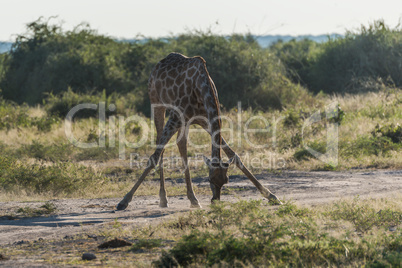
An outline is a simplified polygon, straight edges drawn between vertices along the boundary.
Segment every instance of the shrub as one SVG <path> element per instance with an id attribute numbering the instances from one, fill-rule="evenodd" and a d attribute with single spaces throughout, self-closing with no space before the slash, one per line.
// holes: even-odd
<path id="1" fill-rule="evenodd" d="M 344 38 L 331 39 L 322 46 L 322 51 L 318 54 L 307 75 L 309 83 L 308 87 L 315 92 L 323 91 L 331 93 L 336 92 L 352 92 L 357 89 L 353 87 L 353 81 L 371 78 L 372 79 L 382 78 L 384 81 L 391 80 L 394 85 L 398 87 L 402 87 L 402 67 L 400 63 L 402 60 L 402 30 L 400 25 L 393 29 L 385 25 L 384 21 L 380 20 L 369 25 L 368 27 L 362 25 L 360 30 L 356 32 L 348 31 Z"/>
<path id="2" fill-rule="evenodd" d="M 41 143 L 37 140 L 33 140 L 31 144 L 23 145 L 16 151 L 18 155 L 31 157 L 40 160 L 50 161 L 54 162 L 59 161 L 65 161 L 70 160 L 71 155 L 73 151 L 72 144 L 57 144 L 45 145 Z"/>
<path id="3" fill-rule="evenodd" d="M 390 138 L 393 143 L 402 143 L 402 125 L 401 127 L 398 123 L 397 125 L 392 124 L 385 126 L 381 126 L 377 124 L 375 128 L 372 133 L 373 136 L 378 136 Z"/>
<path id="4" fill-rule="evenodd" d="M 5 100 L 0 97 L 0 129 L 6 129 L 8 130 L 17 127 L 28 127 L 32 125 L 32 123 L 28 114 L 28 108 L 25 104 L 25 106 L 19 106 L 12 102 Z"/>
<path id="5" fill-rule="evenodd" d="M 312 157 L 314 157 L 309 151 L 307 148 L 300 148 L 295 152 L 293 156 L 296 160 L 300 161 L 301 160 L 307 160 Z M 327 143 L 325 142 L 314 141 L 308 144 L 308 146 L 312 149 L 320 153 L 324 154 L 326 153 Z"/>
<path id="6" fill-rule="evenodd" d="M 386 155 L 392 151 L 396 151 L 402 148 L 402 127 L 398 125 L 391 124 L 382 127 L 378 125 L 375 128 L 371 133 L 371 135 L 364 135 L 359 137 L 355 140 L 346 145 L 342 151 L 345 156 L 352 156 L 357 157 L 360 155 L 375 155 L 377 156 L 381 154 Z"/>
<path id="7" fill-rule="evenodd" d="M 131 89 L 130 83 L 127 79 L 127 73 L 119 68 L 121 56 L 128 48 L 128 44 L 115 42 L 113 39 L 97 34 L 86 25 L 80 25 L 72 31 L 64 32 L 60 26 L 48 24 L 50 23 L 41 18 L 27 25 L 27 34 L 18 36 L 5 62 L 6 66 L 3 78 L 0 83 L 5 98 L 13 100 L 19 103 L 26 102 L 30 104 L 40 103 L 45 93 L 58 93 L 66 90 L 70 87 L 79 92 L 96 91 L 101 91 L 105 89 L 108 93 Z"/>
<path id="8" fill-rule="evenodd" d="M 132 93 L 128 93 L 123 95 L 116 93 L 112 93 L 108 96 L 105 91 L 96 93 L 88 94 L 73 92 L 70 87 L 68 90 L 57 95 L 49 94 L 44 101 L 44 108 L 49 115 L 58 117 L 65 118 L 70 110 L 74 107 L 80 104 L 93 104 L 97 105 L 97 109 L 82 109 L 74 115 L 74 118 L 82 118 L 95 117 L 99 116 L 99 105 L 102 101 L 105 105 L 105 116 L 116 115 L 114 114 L 126 115 L 134 113 L 136 111 L 135 107 L 138 102 L 137 97 Z"/>
<path id="9" fill-rule="evenodd" d="M 313 41 L 308 39 L 298 40 L 294 39 L 288 42 L 279 41 L 270 46 L 270 50 L 274 52 L 278 58 L 282 61 L 286 68 L 287 75 L 293 82 L 302 84 L 304 86 L 308 87 L 311 83 L 310 71 L 315 62 L 316 57 L 321 51 L 322 44 Z"/>
<path id="10" fill-rule="evenodd" d="M 19 127 L 35 127 L 39 130 L 37 131 L 48 132 L 51 130 L 53 124 L 57 124 L 59 121 L 58 119 L 51 116 L 43 117 L 30 117 L 28 113 L 28 105 L 18 105 L 12 101 L 4 100 L 0 95 L 0 130 L 4 129 L 8 130 Z"/>

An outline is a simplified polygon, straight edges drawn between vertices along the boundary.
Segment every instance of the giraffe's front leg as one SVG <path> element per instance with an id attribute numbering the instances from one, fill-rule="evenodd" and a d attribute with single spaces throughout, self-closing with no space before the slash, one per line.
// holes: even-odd
<path id="1" fill-rule="evenodd" d="M 191 179 L 190 172 L 188 164 L 187 150 L 188 126 L 187 127 L 183 127 L 179 130 L 177 138 L 177 145 L 181 156 L 185 171 L 185 176 L 187 191 L 187 196 L 190 201 L 191 205 L 189 206 L 192 208 L 201 208 L 201 206 L 199 202 L 194 193 L 192 184 Z"/>
<path id="2" fill-rule="evenodd" d="M 234 158 L 236 165 L 247 177 L 256 187 L 264 197 L 268 199 L 270 203 L 277 205 L 283 204 L 282 203 L 277 196 L 272 193 L 269 189 L 263 186 L 247 168 L 243 163 L 240 158 L 230 147 L 222 137 L 223 150 L 229 158 L 235 157 Z"/>
<path id="3" fill-rule="evenodd" d="M 160 156 L 160 155 L 161 154 L 156 151 L 149 159 L 146 168 L 136 183 L 133 187 L 124 197 L 119 203 L 117 206 L 117 210 L 122 210 L 126 209 L 128 205 L 131 201 L 133 197 L 134 194 L 145 178 L 154 167 L 156 166 Z"/>
<path id="4" fill-rule="evenodd" d="M 163 156 L 164 150 L 161 155 L 159 163 L 160 169 L 160 189 L 159 193 L 160 201 L 159 206 L 162 207 L 168 207 L 167 193 L 165 187 L 164 169 L 163 164 Z"/>

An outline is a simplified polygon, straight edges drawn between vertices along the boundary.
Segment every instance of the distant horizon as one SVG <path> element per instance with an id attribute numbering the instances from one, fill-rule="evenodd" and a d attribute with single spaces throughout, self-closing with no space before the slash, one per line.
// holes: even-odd
<path id="1" fill-rule="evenodd" d="M 265 35 L 260 34 L 246 33 L 235 32 L 228 34 L 216 33 L 212 32 L 213 35 L 223 36 L 240 35 L 246 35 L 250 34 L 254 37 L 292 37 L 310 37 L 333 36 L 344 36 L 344 34 L 337 32 L 330 33 L 314 34 L 288 34 L 284 33 L 272 34 L 263 34 Z M 180 32 L 176 34 L 172 34 L 163 36 L 149 36 L 141 34 L 131 37 L 117 37 L 112 35 L 106 34 L 101 33 L 94 29 L 98 35 L 102 35 L 110 38 L 117 41 L 127 41 L 147 39 L 164 39 L 173 38 L 182 34 L 191 33 L 191 30 L 187 30 Z M 0 44 L 10 43 L 14 43 L 17 36 L 24 34 L 23 33 L 15 34 L 14 40 L 0 40 Z M 206 32 L 207 30 L 203 31 Z"/>
<path id="2" fill-rule="evenodd" d="M 35 1 L 19 0 L 17 1 L 8 1 L 4 8 L 0 9 L 0 39 L 4 42 L 12 42 L 18 34 L 23 34 L 26 30 L 26 24 L 35 21 L 41 17 L 46 19 L 51 18 L 51 24 L 62 25 L 65 30 L 71 30 L 76 26 L 82 23 L 87 23 L 100 34 L 117 39 L 133 39 L 140 35 L 153 38 L 161 38 L 178 35 L 187 31 L 198 30 L 205 31 L 209 29 L 214 33 L 220 35 L 241 34 L 250 33 L 257 36 L 274 35 L 288 35 L 292 36 L 313 35 L 343 34 L 348 30 L 358 29 L 362 25 L 367 25 L 382 18 L 389 27 L 394 27 L 402 20 L 402 0 L 384 0 L 379 3 L 373 1 L 355 0 L 350 1 L 342 0 L 329 0 L 325 1 L 307 0 L 302 1 L 292 0 L 285 0 L 281 1 L 271 0 L 262 1 L 256 0 L 250 0 L 246 2 L 238 0 L 225 1 L 205 0 L 201 2 L 176 0 L 167 1 L 161 0 L 144 1 L 122 0 L 113 1 L 99 0 L 76 0 L 62 1 L 40 0 Z"/>
<path id="3" fill-rule="evenodd" d="M 312 40 L 316 42 L 323 42 L 325 38 L 329 36 L 332 37 L 337 36 L 341 37 L 345 35 L 335 33 L 330 34 L 310 35 L 283 35 L 279 34 L 273 35 L 267 34 L 269 35 L 252 35 L 260 45 L 262 47 L 267 47 L 273 43 L 277 41 L 282 40 L 286 42 L 294 39 L 298 40 L 306 38 Z M 3 53 L 9 51 L 14 41 L 0 41 L 0 53 Z M 138 39 L 136 38 L 118 39 L 111 37 L 114 40 L 124 42 L 128 42 L 136 40 L 141 40 L 141 38 Z M 158 37 L 154 39 L 163 39 L 174 38 L 175 35 L 171 36 L 165 37 Z M 143 37 L 144 40 L 148 39 L 153 37 Z M 231 36 L 229 35 L 222 35 L 225 36 Z M 238 34 L 237 32 L 233 34 Z"/>

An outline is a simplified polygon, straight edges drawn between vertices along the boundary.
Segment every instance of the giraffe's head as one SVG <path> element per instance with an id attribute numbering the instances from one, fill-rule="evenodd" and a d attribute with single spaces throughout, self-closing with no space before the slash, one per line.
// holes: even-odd
<path id="1" fill-rule="evenodd" d="M 209 180 L 211 189 L 213 194 L 212 201 L 216 200 L 220 200 L 220 195 L 222 186 L 227 183 L 228 183 L 229 179 L 227 173 L 228 169 L 230 165 L 234 160 L 234 157 L 230 159 L 229 160 L 228 162 L 224 162 L 221 160 L 215 159 L 211 160 L 204 156 L 204 160 L 207 165 L 209 169 Z"/>

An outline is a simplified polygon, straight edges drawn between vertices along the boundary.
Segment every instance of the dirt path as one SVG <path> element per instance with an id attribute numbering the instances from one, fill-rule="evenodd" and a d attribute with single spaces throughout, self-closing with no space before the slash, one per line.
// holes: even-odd
<path id="1" fill-rule="evenodd" d="M 0 225 L 0 245 L 16 244 L 31 240 L 61 238 L 81 232 L 93 231 L 113 222 L 117 219 L 121 223 L 131 224 L 135 226 L 158 222 L 169 217 L 174 217 L 177 213 L 190 210 L 189 202 L 185 196 L 169 197 L 169 208 L 158 208 L 158 197 L 154 196 L 140 197 L 136 196 L 125 211 L 114 211 L 115 207 L 120 200 L 116 198 L 104 199 L 79 199 L 51 200 L 57 207 L 56 215 L 48 217 L 38 217 L 14 219 L 2 215 L 13 215 L 19 207 L 38 207 L 44 203 L 37 202 L 0 202 Z M 283 172 L 279 174 L 262 174 L 256 177 L 279 197 L 287 200 L 291 199 L 300 204 L 312 205 L 327 202 L 345 197 L 352 197 L 358 195 L 362 197 L 376 197 L 400 195 L 402 191 L 402 171 L 395 171 L 339 172 Z M 239 199 L 261 199 L 262 197 L 245 177 L 239 176 L 231 176 L 227 187 L 230 193 L 222 196 L 221 200 L 234 202 Z M 207 207 L 210 203 L 210 196 L 198 196 L 203 207 Z M 208 183 L 205 178 L 197 178 L 193 180 L 196 185 L 207 187 Z M 175 180 L 181 184 L 185 187 L 184 180 Z M 155 187 L 158 187 L 159 182 L 155 180 Z"/>

